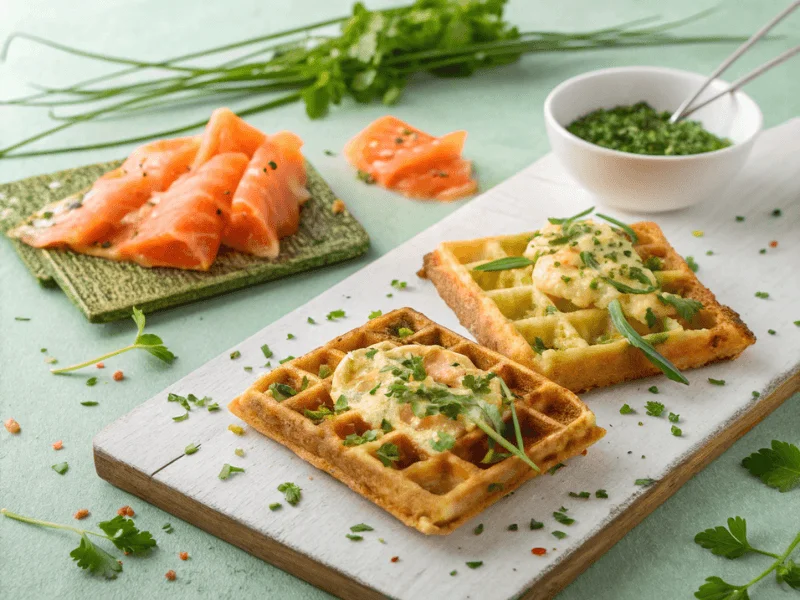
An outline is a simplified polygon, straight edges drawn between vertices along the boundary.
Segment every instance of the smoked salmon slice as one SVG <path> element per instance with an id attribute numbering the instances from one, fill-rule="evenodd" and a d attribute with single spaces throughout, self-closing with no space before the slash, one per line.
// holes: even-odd
<path id="1" fill-rule="evenodd" d="M 62 247 L 84 247 L 96 243 L 103 243 L 125 215 L 140 208 L 154 193 L 164 191 L 181 175 L 189 170 L 200 145 L 199 136 L 155 141 L 137 148 L 120 167 L 109 172 L 99 178 L 88 192 L 71 196 L 46 206 L 27 219 L 25 223 L 10 231 L 9 235 L 37 248 Z"/>
<path id="2" fill-rule="evenodd" d="M 263 144 L 256 150 L 234 194 L 227 226 L 223 234 L 222 243 L 226 246 L 261 257 L 274 258 L 279 254 L 279 238 L 296 233 L 299 225 L 300 206 L 311 196 L 306 188 L 305 160 L 301 152 L 302 140 L 291 132 L 281 132 L 267 137 Z"/>
<path id="3" fill-rule="evenodd" d="M 255 152 L 264 141 L 266 137 L 264 133 L 250 125 L 227 108 L 219 108 L 213 112 L 202 136 L 202 141 L 192 166 L 196 168 L 203 164 L 212 157 L 218 154 L 233 152 L 238 152 L 246 154 L 248 158 L 252 158 Z"/>
<path id="4" fill-rule="evenodd" d="M 211 158 L 196 170 L 181 177 L 165 192 L 154 197 L 151 203 L 142 208 L 139 215 L 124 227 L 108 249 L 107 256 L 118 260 L 131 260 L 145 267 L 166 266 L 188 269 L 208 270 L 216 258 L 234 192 L 249 162 L 246 153 L 222 153 Z"/>
<path id="5" fill-rule="evenodd" d="M 454 200 L 473 193 L 477 190 L 477 182 L 472 176 L 472 166 L 470 161 L 464 160 L 461 156 L 467 133 L 463 131 L 453 132 L 438 139 L 392 116 L 385 116 L 376 120 L 347 143 L 344 150 L 345 157 L 368 179 L 390 189 L 395 189 L 410 197 L 435 199 L 445 201 Z"/>

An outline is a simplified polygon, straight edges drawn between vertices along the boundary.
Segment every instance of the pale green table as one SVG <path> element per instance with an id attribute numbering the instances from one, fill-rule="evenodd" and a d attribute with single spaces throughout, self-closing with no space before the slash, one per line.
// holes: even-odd
<path id="1" fill-rule="evenodd" d="M 160 549 L 151 559 L 126 559 L 124 574 L 113 583 L 91 578 L 77 570 L 67 555 L 75 540 L 69 535 L 0 520 L 0 590 L 6 598 L 324 598 L 326 594 L 106 484 L 94 474 L 90 441 L 97 431 L 171 383 L 459 207 L 419 203 L 385 195 L 376 200 L 371 189 L 356 181 L 341 157 L 327 157 L 322 150 L 339 150 L 349 136 L 386 110 L 381 105 L 355 106 L 347 103 L 322 121 L 310 122 L 296 105 L 251 119 L 264 130 L 292 129 L 305 139 L 307 154 L 368 230 L 374 240 L 370 254 L 359 260 L 152 316 L 147 322 L 181 357 L 171 368 L 162 367 L 142 355 L 128 355 L 108 364 L 96 387 L 47 374 L 41 347 L 64 363 L 123 345 L 132 335 L 132 324 L 90 325 L 60 291 L 41 289 L 29 276 L 6 243 L 0 243 L 0 418 L 15 417 L 22 425 L 22 435 L 13 438 L 0 430 L 0 506 L 65 523 L 78 508 L 90 508 L 93 522 L 109 517 L 123 504 L 134 505 L 140 525 L 157 532 Z M 728 563 L 693 544 L 692 535 L 735 514 L 747 517 L 754 544 L 783 549 L 798 524 L 798 493 L 780 494 L 746 475 L 738 465 L 742 457 L 776 439 L 800 442 L 800 397 L 794 397 L 663 505 L 561 594 L 564 599 L 688 598 L 707 575 L 719 575 L 736 582 L 747 580 L 767 561 L 758 556 Z M 498 183 L 549 151 L 540 112 L 545 94 L 561 80 L 587 70 L 616 65 L 649 64 L 710 71 L 733 47 L 719 45 L 527 57 L 519 64 L 464 80 L 417 80 L 393 113 L 437 134 L 460 128 L 470 131 L 466 154 L 475 160 L 483 189 Z M 344 13 L 350 2 L 327 0 L 191 2 L 184 0 L 91 0 L 61 4 L 47 0 L 4 0 L 0 5 L 0 39 L 16 28 L 102 52 L 156 59 Z M 595 28 L 653 14 L 674 19 L 712 5 L 713 1 L 563 0 L 557 3 L 519 0 L 510 7 L 508 15 L 526 29 Z M 26 91 L 19 81 L 35 73 L 39 81 L 62 83 L 103 71 L 88 69 L 87 63 L 22 43 L 12 50 L 9 63 L 0 67 L 0 88 L 3 98 Z M 800 80 L 796 61 L 765 76 L 747 88 L 763 109 L 768 127 L 800 114 Z M 188 119 L 199 120 L 214 107 L 207 106 L 74 129 L 58 138 L 59 144 L 73 144 L 170 127 Z M 783 6 L 785 1 L 725 2 L 711 20 L 687 28 L 694 33 L 749 33 Z M 0 163 L 0 182 L 119 156 L 128 148 Z M 5 145 L 49 124 L 42 110 L 0 108 L 0 144 Z M 788 38 L 758 47 L 736 66 L 737 75 L 800 41 L 797 15 L 780 29 Z M 752 598 L 789 598 L 768 580 L 753 591 Z M 71 470 L 62 478 L 51 470 L 50 464 L 67 459 Z M 126 381 L 114 384 L 109 377 L 116 366 L 125 370 Z M 175 567 L 180 577 L 168 585 L 162 574 Z M 187 550 L 193 557 L 188 563 L 177 560 L 177 552 Z M 65 448 L 57 454 L 49 445 L 62 438 Z M 172 536 L 159 531 L 167 521 L 175 527 Z M 90 398 L 101 404 L 90 409 L 79 404 Z"/>

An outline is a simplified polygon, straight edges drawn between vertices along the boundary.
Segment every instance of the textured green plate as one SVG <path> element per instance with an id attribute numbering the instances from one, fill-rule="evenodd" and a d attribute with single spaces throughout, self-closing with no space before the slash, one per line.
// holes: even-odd
<path id="1" fill-rule="evenodd" d="M 9 240 L 26 266 L 42 285 L 58 285 L 91 322 L 106 322 L 128 317 L 134 305 L 149 312 L 190 302 L 359 256 L 368 250 L 369 238 L 365 230 L 348 212 L 334 214 L 330 207 L 337 197 L 316 170 L 307 162 L 309 191 L 313 195 L 303 208 L 298 233 L 281 241 L 281 253 L 277 259 L 265 259 L 230 251 L 222 251 L 209 272 L 199 272 L 165 268 L 147 269 L 131 263 L 121 263 L 60 250 L 37 250 L 15 240 Z M 121 163 L 117 161 L 86 166 L 0 185 L 0 230 L 4 232 L 41 206 L 89 187 L 97 177 Z"/>

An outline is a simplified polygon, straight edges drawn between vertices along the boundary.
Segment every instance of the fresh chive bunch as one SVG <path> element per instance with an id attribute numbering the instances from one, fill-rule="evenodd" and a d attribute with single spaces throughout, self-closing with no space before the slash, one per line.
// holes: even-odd
<path id="1" fill-rule="evenodd" d="M 670 30 L 704 16 L 703 12 L 686 19 L 653 25 L 653 17 L 586 32 L 520 31 L 502 18 L 506 0 L 417 0 L 411 4 L 384 10 L 369 10 L 359 2 L 354 5 L 352 14 L 160 61 L 151 62 L 84 51 L 32 35 L 17 32 L 6 41 L 0 59 L 4 59 L 13 40 L 26 39 L 86 58 L 126 66 L 120 70 L 65 87 L 47 88 L 26 97 L 0 102 L 6 105 L 49 107 L 58 125 L 0 149 L 0 157 L 32 156 L 104 148 L 182 133 L 205 125 L 204 121 L 136 137 L 78 146 L 22 151 L 18 149 L 72 126 L 104 116 L 115 116 L 204 100 L 217 105 L 240 98 L 264 95 L 263 100 L 238 112 L 243 117 L 302 100 L 310 118 L 320 118 L 347 96 L 362 104 L 378 100 L 389 106 L 399 100 L 413 74 L 424 72 L 443 77 L 467 77 L 479 70 L 516 62 L 523 54 L 697 43 L 742 41 L 738 36 L 676 36 Z M 191 66 L 187 61 L 242 50 L 244 54 L 208 67 Z M 119 83 L 119 78 L 141 74 L 152 75 L 153 69 L 161 74 L 133 83 Z M 88 105 L 92 108 L 66 114 L 52 112 L 57 107 Z"/>

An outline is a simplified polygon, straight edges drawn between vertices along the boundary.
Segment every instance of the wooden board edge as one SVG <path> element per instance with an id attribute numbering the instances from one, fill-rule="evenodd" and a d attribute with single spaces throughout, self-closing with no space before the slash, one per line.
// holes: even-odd
<path id="1" fill-rule="evenodd" d="M 787 399 L 800 390 L 800 370 L 785 380 L 771 393 L 730 423 L 727 430 L 700 448 L 670 471 L 669 475 L 657 483 L 605 527 L 584 543 L 535 583 L 534 587 L 519 596 L 519 600 L 544 600 L 551 599 L 588 568 L 629 532 L 676 492 L 690 479 L 703 469 L 782 404 Z"/>
<path id="2" fill-rule="evenodd" d="M 337 570 L 320 563 L 297 551 L 273 539 L 252 530 L 242 523 L 213 509 L 153 478 L 148 474 L 116 460 L 95 446 L 93 452 L 96 473 L 103 479 L 115 486 L 135 495 L 149 503 L 241 549 L 250 554 L 340 598 L 355 598 L 366 600 L 386 600 L 387 596 L 358 582 Z"/>

